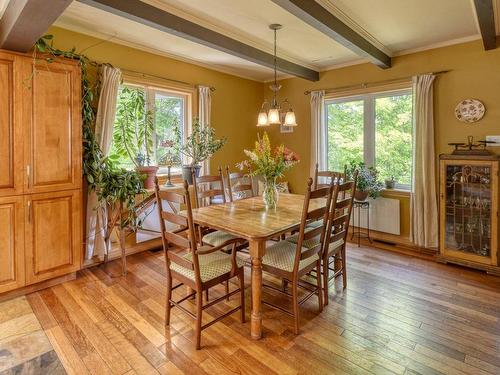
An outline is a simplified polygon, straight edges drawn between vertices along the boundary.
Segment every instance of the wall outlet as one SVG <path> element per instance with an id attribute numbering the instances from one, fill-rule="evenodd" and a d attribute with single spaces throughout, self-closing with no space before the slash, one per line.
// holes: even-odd
<path id="1" fill-rule="evenodd" d="M 487 144 L 487 147 L 499 147 L 500 145 L 500 135 L 494 135 L 496 136 L 491 135 L 487 135 L 489 136 L 486 136 L 486 141 L 497 142 L 495 143 Z"/>

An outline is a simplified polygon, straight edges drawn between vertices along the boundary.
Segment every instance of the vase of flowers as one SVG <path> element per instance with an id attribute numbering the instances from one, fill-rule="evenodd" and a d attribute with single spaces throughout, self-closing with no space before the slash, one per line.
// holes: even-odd
<path id="1" fill-rule="evenodd" d="M 265 131 L 262 136 L 258 136 L 258 139 L 255 144 L 255 149 L 251 151 L 245 149 L 244 152 L 250 158 L 236 165 L 242 170 L 251 167 L 251 176 L 262 176 L 264 179 L 263 201 L 267 209 L 274 209 L 277 205 L 279 197 L 277 186 L 277 179 L 281 177 L 285 171 L 299 162 L 299 158 L 297 154 L 287 148 L 283 145 L 278 146 L 273 150 L 271 146 L 269 138 Z"/>

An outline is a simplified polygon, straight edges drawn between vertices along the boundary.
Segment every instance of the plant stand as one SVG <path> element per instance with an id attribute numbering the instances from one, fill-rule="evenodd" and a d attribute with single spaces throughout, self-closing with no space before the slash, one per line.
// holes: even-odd
<path id="1" fill-rule="evenodd" d="M 353 205 L 352 218 L 353 216 L 353 230 L 351 236 L 351 241 L 357 235 L 357 239 L 358 247 L 360 247 L 360 242 L 361 238 L 366 238 L 371 244 L 372 240 L 370 236 L 370 222 L 369 218 L 370 202 L 368 201 L 360 201 L 354 200 Z M 366 231 L 361 230 L 361 216 L 362 210 L 366 212 L 367 224 Z M 357 226 L 356 223 L 356 215 L 357 217 Z"/>

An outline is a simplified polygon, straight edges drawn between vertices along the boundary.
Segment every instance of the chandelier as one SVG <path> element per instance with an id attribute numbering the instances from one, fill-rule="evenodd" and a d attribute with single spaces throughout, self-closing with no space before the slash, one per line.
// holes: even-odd
<path id="1" fill-rule="evenodd" d="M 263 103 L 258 117 L 257 126 L 262 127 L 272 125 L 297 126 L 295 114 L 287 98 L 280 103 L 277 99 L 277 92 L 281 89 L 281 85 L 277 83 L 277 63 L 276 40 L 277 30 L 281 29 L 283 25 L 277 24 L 272 24 L 268 27 L 274 31 L 274 80 L 273 84 L 269 86 L 273 93 L 272 101 L 269 103 L 266 99 Z"/>

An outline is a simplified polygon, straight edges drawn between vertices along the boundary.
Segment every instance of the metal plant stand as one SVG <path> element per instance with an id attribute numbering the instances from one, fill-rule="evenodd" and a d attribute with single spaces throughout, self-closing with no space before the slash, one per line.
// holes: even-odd
<path id="1" fill-rule="evenodd" d="M 353 210 L 352 214 L 353 218 L 353 230 L 351 236 L 351 241 L 357 235 L 357 242 L 359 248 L 361 243 L 361 238 L 366 238 L 371 244 L 372 242 L 370 235 L 370 221 L 369 217 L 370 203 L 369 201 L 360 201 L 354 200 L 353 205 Z M 367 225 L 366 230 L 362 230 L 361 225 L 361 215 L 364 210 L 366 213 L 367 221 Z M 356 217 L 357 219 L 357 226 L 356 223 Z"/>

